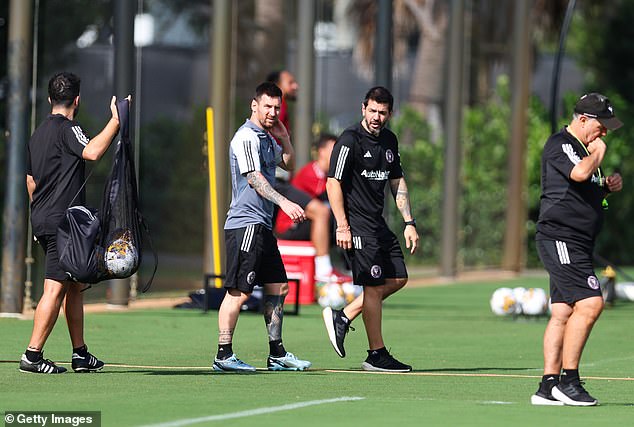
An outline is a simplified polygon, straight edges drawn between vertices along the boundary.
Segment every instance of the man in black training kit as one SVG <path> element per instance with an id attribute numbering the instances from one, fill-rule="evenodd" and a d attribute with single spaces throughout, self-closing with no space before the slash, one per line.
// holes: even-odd
<path id="1" fill-rule="evenodd" d="M 119 129 L 119 123 L 116 105 L 116 98 L 112 97 L 110 108 L 112 116 L 102 131 L 92 139 L 88 138 L 79 124 L 74 120 L 80 104 L 80 79 L 72 73 L 62 72 L 53 76 L 48 83 L 49 102 L 52 108 L 51 113 L 34 132 L 27 146 L 26 184 L 31 204 L 31 219 L 33 232 L 46 253 L 44 290 L 35 312 L 33 329 L 29 345 L 21 358 L 19 369 L 23 372 L 52 374 L 63 373 L 66 369 L 43 357 L 43 347 L 55 324 L 63 303 L 72 346 L 72 367 L 75 372 L 93 372 L 103 368 L 104 363 L 89 353 L 84 341 L 84 322 L 82 284 L 70 281 L 68 275 L 60 268 L 56 244 L 57 227 L 75 195 L 80 192 L 73 205 L 85 204 L 85 192 L 80 190 L 85 178 L 85 160 L 98 160 L 106 151 Z"/>
<path id="2" fill-rule="evenodd" d="M 382 301 L 400 289 L 407 283 L 408 277 L 403 255 L 396 236 L 389 229 L 383 217 L 385 185 L 388 181 L 397 206 L 404 220 L 404 236 L 407 247 L 412 254 L 417 250 L 419 238 L 411 212 L 409 195 L 400 162 L 397 137 L 385 127 L 393 110 L 393 97 L 385 87 L 374 87 L 368 91 L 362 104 L 362 121 L 346 129 L 336 142 L 331 157 L 327 183 L 327 193 L 337 225 L 336 232 L 336 244 L 351 253 L 354 284 L 364 285 L 364 292 L 342 310 L 323 309 L 323 317 L 330 340 L 335 350 L 341 357 L 345 356 L 344 339 L 353 319 L 362 312 L 369 344 L 368 357 L 362 365 L 362 369 L 372 371 L 409 372 L 412 368 L 391 356 L 385 347 L 381 331 L 382 313 Z"/>
<path id="3" fill-rule="evenodd" d="M 597 93 L 583 95 L 576 104 L 571 124 L 549 138 L 544 147 L 542 156 L 541 177 L 542 192 L 536 238 L 538 253 L 550 277 L 551 317 L 545 331 L 543 340 L 544 374 L 538 390 L 530 399 L 533 405 L 557 405 L 592 406 L 598 403 L 584 388 L 580 379 L 578 369 L 582 352 L 593 326 L 600 315 L 604 305 L 600 285 L 593 268 L 592 255 L 596 237 L 602 225 L 604 211 L 607 207 L 606 195 L 622 190 L 622 177 L 617 173 L 606 177 L 600 166 L 606 152 L 606 145 L 602 139 L 608 131 L 617 129 L 623 125 L 616 117 L 612 106 L 606 97 Z"/>

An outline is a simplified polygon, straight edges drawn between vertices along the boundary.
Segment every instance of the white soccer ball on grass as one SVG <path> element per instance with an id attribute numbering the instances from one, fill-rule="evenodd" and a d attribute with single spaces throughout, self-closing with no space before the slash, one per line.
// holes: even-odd
<path id="1" fill-rule="evenodd" d="M 546 313 L 548 309 L 548 298 L 544 289 L 540 288 L 528 288 L 522 297 L 521 302 L 522 313 L 526 315 L 533 316 L 538 316 L 542 315 Z"/>
<path id="2" fill-rule="evenodd" d="M 517 302 L 515 298 L 513 290 L 507 287 L 503 287 L 496 290 L 493 294 L 490 300 L 490 307 L 494 314 L 501 316 L 506 316 L 516 314 L 516 310 Z"/>

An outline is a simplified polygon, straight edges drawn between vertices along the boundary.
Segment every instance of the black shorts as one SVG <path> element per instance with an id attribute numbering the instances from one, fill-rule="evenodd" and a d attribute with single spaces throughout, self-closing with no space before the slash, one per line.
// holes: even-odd
<path id="1" fill-rule="evenodd" d="M 59 258 L 57 250 L 56 237 L 55 233 L 50 235 L 46 235 L 36 236 L 37 240 L 42 247 L 45 253 L 45 279 L 50 279 L 58 281 L 70 281 L 69 275 L 64 271 L 63 271 L 59 265 Z"/>
<path id="2" fill-rule="evenodd" d="M 254 286 L 272 283 L 287 283 L 286 273 L 278 247 L 276 239 L 271 230 L 260 224 L 257 224 L 238 229 L 225 230 L 226 258 L 226 278 L 224 287 L 228 289 L 237 289 L 245 293 L 252 293 Z"/>
<path id="3" fill-rule="evenodd" d="M 353 236 L 353 250 L 348 252 L 351 256 L 351 265 L 355 284 L 365 286 L 376 286 L 385 284 L 385 279 L 407 278 L 408 276 L 403 254 L 396 236 L 391 231 L 387 230 L 380 235 L 368 237 L 364 236 Z"/>
<path id="4" fill-rule="evenodd" d="M 573 243 L 560 241 L 539 239 L 536 243 L 539 256 L 550 277 L 550 295 L 552 303 L 560 303 L 573 304 L 579 300 L 602 295 L 599 281 L 594 271 L 592 259 L 592 249 Z"/>

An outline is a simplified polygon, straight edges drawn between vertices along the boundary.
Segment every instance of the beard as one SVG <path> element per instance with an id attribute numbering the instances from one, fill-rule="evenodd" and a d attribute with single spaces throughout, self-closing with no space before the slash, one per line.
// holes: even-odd
<path id="1" fill-rule="evenodd" d="M 363 118 L 363 122 L 365 126 L 364 126 L 366 130 L 370 133 L 375 136 L 379 136 L 380 133 L 383 128 L 384 128 L 385 124 L 381 125 L 378 129 L 371 128 L 369 124 L 365 118 Z"/>

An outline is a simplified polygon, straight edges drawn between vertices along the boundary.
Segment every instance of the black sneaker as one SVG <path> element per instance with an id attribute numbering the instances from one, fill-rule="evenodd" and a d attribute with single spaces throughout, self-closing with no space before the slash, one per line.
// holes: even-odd
<path id="1" fill-rule="evenodd" d="M 412 367 L 408 365 L 402 363 L 386 352 L 385 354 L 381 354 L 375 358 L 368 357 L 362 365 L 362 368 L 367 371 L 399 372 L 410 372 L 412 369 Z"/>
<path id="2" fill-rule="evenodd" d="M 343 358 L 346 355 L 344 347 L 344 343 L 345 337 L 349 330 L 350 329 L 355 330 L 350 325 L 350 320 L 343 318 L 343 310 L 334 310 L 327 306 L 323 311 L 322 314 L 331 344 L 339 356 Z"/>
<path id="3" fill-rule="evenodd" d="M 104 367 L 104 363 L 91 354 L 92 353 L 87 352 L 86 356 L 81 356 L 77 353 L 72 353 L 72 369 L 76 372 L 80 373 L 91 372 L 95 372 L 100 370 Z"/>
<path id="4" fill-rule="evenodd" d="M 531 405 L 562 406 L 565 404 L 563 402 L 558 400 L 552 396 L 552 389 L 549 391 L 544 389 L 542 385 L 544 383 L 540 383 L 538 391 L 533 395 L 531 397 Z"/>
<path id="5" fill-rule="evenodd" d="M 552 388 L 552 396 L 556 399 L 567 405 L 576 406 L 594 406 L 598 404 L 598 400 L 593 397 L 584 389 L 582 380 L 577 382 L 565 384 L 561 383 Z"/>
<path id="6" fill-rule="evenodd" d="M 66 368 L 55 365 L 52 361 L 42 358 L 38 362 L 33 362 L 29 361 L 25 354 L 23 354 L 19 365 L 19 370 L 22 372 L 32 373 L 53 374 L 60 374 L 65 372 L 68 370 Z"/>

